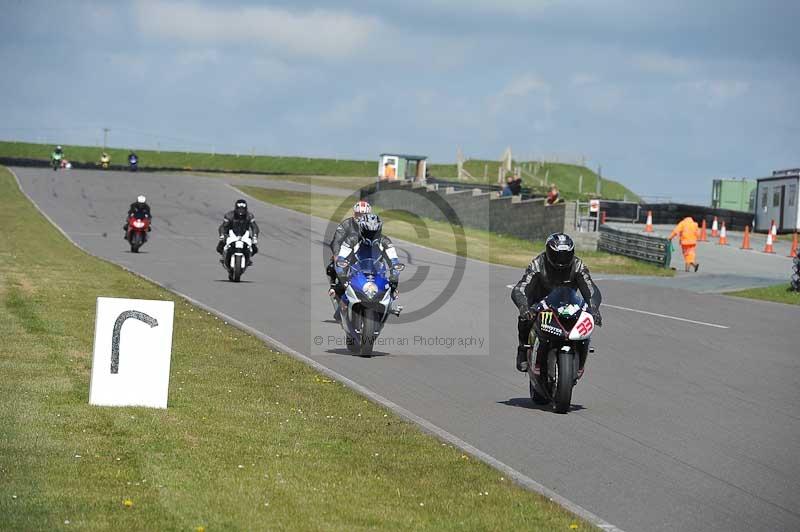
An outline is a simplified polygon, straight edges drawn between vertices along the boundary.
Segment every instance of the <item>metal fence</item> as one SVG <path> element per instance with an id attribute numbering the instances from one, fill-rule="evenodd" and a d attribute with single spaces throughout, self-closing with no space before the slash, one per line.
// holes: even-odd
<path id="1" fill-rule="evenodd" d="M 660 265 L 664 267 L 669 267 L 671 259 L 671 244 L 668 239 L 632 233 L 610 228 L 606 226 L 600 226 L 600 239 L 598 243 L 598 250 L 621 255 Z"/>

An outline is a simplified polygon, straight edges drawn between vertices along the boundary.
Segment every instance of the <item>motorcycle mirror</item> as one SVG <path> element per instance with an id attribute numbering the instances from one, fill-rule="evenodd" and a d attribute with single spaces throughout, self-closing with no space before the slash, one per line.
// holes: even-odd
<path id="1" fill-rule="evenodd" d="M 399 263 L 395 265 L 394 265 L 393 269 L 399 272 L 404 270 L 405 268 L 405 264 Z"/>

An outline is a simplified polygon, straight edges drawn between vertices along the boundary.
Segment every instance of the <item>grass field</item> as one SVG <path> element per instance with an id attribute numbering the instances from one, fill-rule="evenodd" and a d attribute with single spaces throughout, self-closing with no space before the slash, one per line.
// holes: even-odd
<path id="1" fill-rule="evenodd" d="M 140 150 L 136 150 L 141 167 L 161 167 L 255 172 L 306 175 L 328 175 L 362 177 L 375 176 L 377 171 L 377 161 L 360 161 L 297 157 L 261 156 L 252 156 L 248 154 L 218 154 Z M 48 160 L 54 146 L 27 143 L 9 142 L 0 142 L 0 157 L 15 157 Z M 71 161 L 89 163 L 98 162 L 102 149 L 95 147 L 89 147 L 62 145 L 67 159 Z M 111 156 L 112 164 L 127 166 L 127 157 L 129 152 L 128 148 L 107 148 L 107 152 Z"/>
<path id="2" fill-rule="evenodd" d="M 234 172 L 240 171 L 307 176 L 376 177 L 378 161 L 339 160 L 318 158 L 267 156 L 243 154 L 213 154 L 204 153 L 137 150 L 141 167 L 160 167 L 214 170 Z M 548 188 L 543 184 L 546 174 L 548 183 L 556 183 L 565 199 L 585 199 L 595 192 L 596 174 L 586 167 L 557 163 L 532 163 L 522 162 L 522 166 L 531 170 L 535 177 L 523 176 L 524 184 L 539 193 L 546 193 Z M 0 157 L 10 157 L 49 160 L 53 145 L 0 141 Z M 500 163 L 496 161 L 469 160 L 464 166 L 475 178 L 465 182 L 484 183 L 496 183 L 497 173 Z M 92 147 L 63 145 L 67 160 L 85 163 L 93 163 L 99 160 L 101 148 Z M 636 195 L 619 183 L 603 179 L 602 184 L 602 196 L 609 199 L 639 200 Z M 455 179 L 457 173 L 455 164 L 430 164 L 431 174 L 437 177 Z M 107 148 L 113 164 L 127 165 L 128 148 Z M 583 175 L 583 193 L 579 193 L 578 180 Z M 489 168 L 488 177 L 484 179 L 483 174 L 486 164 Z"/>
<path id="3" fill-rule="evenodd" d="M 530 261 L 533 254 L 544 250 L 544 242 L 536 243 L 487 231 L 465 227 L 464 230 L 468 257 L 494 263 L 524 268 Z M 242 191 L 260 200 L 308 214 L 330 220 L 340 220 L 349 215 L 352 201 L 341 197 L 316 194 L 310 195 L 303 192 L 283 191 L 247 186 L 239 186 Z M 420 237 L 417 228 L 418 222 L 415 218 L 393 214 L 393 219 L 387 219 L 384 232 L 390 237 L 404 240 L 450 253 L 456 253 L 456 239 L 451 224 L 424 219 L 426 236 Z M 577 253 L 594 273 L 618 273 L 641 275 L 674 276 L 674 271 L 621 256 L 595 251 Z M 380 208 L 376 207 L 376 212 L 380 214 Z"/>
<path id="4" fill-rule="evenodd" d="M 81 252 L 66 241 L 22 196 L 9 173 L 0 167 L 0 337 L 0 530 L 347 530 L 584 530 L 590 527 L 548 501 L 513 484 L 492 468 L 437 440 L 337 383 L 150 283 Z M 87 405 L 96 296 L 176 300 L 169 409 L 91 407 Z M 36 235 L 36 246 L 29 245 L 31 233 Z"/>
<path id="5" fill-rule="evenodd" d="M 756 288 L 733 292 L 728 293 L 728 295 L 739 297 L 783 303 L 796 305 L 800 305 L 800 292 L 791 291 L 788 283 L 761 288 Z"/>

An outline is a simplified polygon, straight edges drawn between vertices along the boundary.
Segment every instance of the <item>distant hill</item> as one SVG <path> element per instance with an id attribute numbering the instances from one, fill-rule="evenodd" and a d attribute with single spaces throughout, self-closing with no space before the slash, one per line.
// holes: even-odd
<path id="1" fill-rule="evenodd" d="M 136 150 L 142 168 L 150 167 L 195 170 L 211 170 L 273 174 L 344 176 L 353 177 L 370 177 L 377 175 L 378 161 L 366 161 L 320 158 L 271 156 L 243 154 L 218 154 L 187 152 Z M 521 166 L 526 170 L 523 174 L 524 185 L 544 194 L 549 187 L 545 184 L 545 175 L 548 184 L 555 183 L 565 199 L 586 199 L 594 196 L 597 177 L 594 171 L 582 166 L 559 163 L 515 162 L 514 166 Z M 47 161 L 54 146 L 50 145 L 8 141 L 0 141 L 0 157 L 26 158 Z M 497 183 L 499 161 L 479 160 L 467 160 L 463 166 L 474 178 L 465 182 L 486 183 Z M 74 162 L 91 163 L 99 160 L 101 149 L 97 147 L 77 146 L 64 144 L 66 159 Z M 626 199 L 638 202 L 638 196 L 621 184 L 603 178 L 601 196 L 608 199 Z M 457 175 L 456 164 L 430 164 L 428 169 L 434 177 L 455 179 Z M 108 147 L 107 151 L 115 165 L 126 165 L 129 148 Z M 579 193 L 579 176 L 583 176 L 583 191 Z"/>

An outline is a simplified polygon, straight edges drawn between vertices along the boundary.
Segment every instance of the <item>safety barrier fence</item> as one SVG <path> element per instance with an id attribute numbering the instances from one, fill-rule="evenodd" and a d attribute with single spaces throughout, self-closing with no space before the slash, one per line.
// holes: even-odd
<path id="1" fill-rule="evenodd" d="M 598 250 L 621 255 L 660 265 L 664 267 L 669 267 L 671 259 L 671 244 L 668 239 L 618 230 L 605 226 L 600 226 L 600 238 L 598 244 Z"/>

